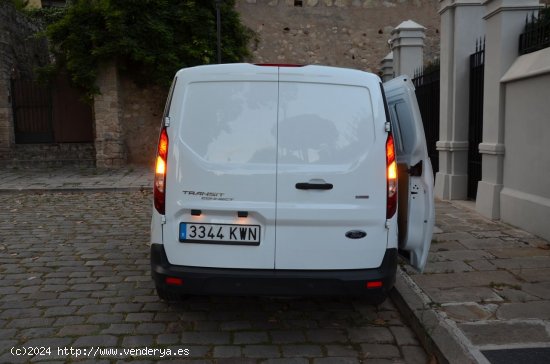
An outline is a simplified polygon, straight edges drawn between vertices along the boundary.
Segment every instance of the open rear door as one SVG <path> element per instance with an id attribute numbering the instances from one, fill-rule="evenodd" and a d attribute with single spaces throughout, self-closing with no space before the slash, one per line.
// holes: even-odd
<path id="1" fill-rule="evenodd" d="M 422 121 L 417 102 L 414 87 L 408 76 L 400 76 L 383 84 L 390 113 L 393 134 L 397 153 L 399 202 L 398 201 L 399 248 L 401 253 L 408 259 L 410 264 L 419 271 L 423 271 L 426 263 L 431 242 L 435 217 L 433 191 L 434 182 L 432 168 L 427 149 Z"/>

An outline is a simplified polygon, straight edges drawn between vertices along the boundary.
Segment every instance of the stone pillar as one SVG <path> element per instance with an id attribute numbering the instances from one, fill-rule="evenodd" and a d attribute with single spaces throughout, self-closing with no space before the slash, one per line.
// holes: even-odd
<path id="1" fill-rule="evenodd" d="M 126 149 L 124 143 L 124 135 L 122 125 L 121 110 L 121 100 L 117 69 L 113 63 L 102 68 L 98 73 L 97 84 L 101 94 L 94 97 L 95 133 L 96 165 L 101 168 L 112 168 L 124 165 L 126 162 Z"/>
<path id="2" fill-rule="evenodd" d="M 467 195 L 468 117 L 469 107 L 469 55 L 475 52 L 476 41 L 483 37 L 485 32 L 483 19 L 484 9 L 480 0 L 440 0 L 441 31 L 440 78 L 440 139 L 436 144 L 439 155 L 439 170 L 436 175 L 435 196 L 441 199 L 465 199 Z"/>
<path id="3" fill-rule="evenodd" d="M 420 69 L 423 65 L 423 52 L 425 33 L 426 28 L 418 24 L 411 20 L 408 20 L 403 22 L 394 29 L 392 31 L 391 43 L 392 47 L 394 72 L 395 76 L 404 75 L 413 76 L 415 70 Z"/>
<path id="4" fill-rule="evenodd" d="M 393 52 L 389 52 L 381 62 L 381 76 L 382 82 L 390 81 L 393 77 L 394 79 L 393 58 Z"/>
<path id="5" fill-rule="evenodd" d="M 504 86 L 500 81 L 503 76 L 519 55 L 518 50 L 519 35 L 523 31 L 526 17 L 540 8 L 539 0 L 483 0 L 485 6 L 486 34 L 484 90 L 483 131 L 483 141 L 479 146 L 479 150 L 482 155 L 482 180 L 478 184 L 476 200 L 476 210 L 486 217 L 496 219 L 500 218 L 500 194 L 503 184 L 504 134 Z"/>

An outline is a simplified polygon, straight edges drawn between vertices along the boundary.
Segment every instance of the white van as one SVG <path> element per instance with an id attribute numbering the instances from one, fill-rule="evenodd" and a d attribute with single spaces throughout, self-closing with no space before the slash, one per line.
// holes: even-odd
<path id="1" fill-rule="evenodd" d="M 239 295 L 350 295 L 369 296 L 376 301 L 383 300 L 395 282 L 398 248 L 416 269 L 422 271 L 426 263 L 434 223 L 433 176 L 413 85 L 406 77 L 394 79 L 383 86 L 376 75 L 356 70 L 329 67 L 237 64 L 188 67 L 177 72 L 169 94 L 160 135 L 154 186 L 154 205 L 151 228 L 151 268 L 157 291 L 162 299 L 174 299 L 189 294 Z"/>

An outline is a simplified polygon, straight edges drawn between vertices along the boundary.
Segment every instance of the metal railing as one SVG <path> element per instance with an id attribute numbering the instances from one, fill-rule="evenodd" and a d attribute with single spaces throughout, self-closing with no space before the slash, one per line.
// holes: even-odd
<path id="1" fill-rule="evenodd" d="M 485 44 L 485 39 L 476 42 L 476 52 L 470 55 L 469 115 L 468 138 L 469 149 L 468 150 L 468 173 L 467 196 L 471 199 L 476 199 L 478 182 L 482 179 L 482 157 L 479 151 L 479 145 L 482 141 L 483 137 L 483 109 L 484 87 Z"/>
<path id="2" fill-rule="evenodd" d="M 412 81 L 415 87 L 415 91 L 423 123 L 429 157 L 431 161 L 434 174 L 439 170 L 439 153 L 436 148 L 436 143 L 439 139 L 439 123 L 440 91 L 440 69 L 439 60 L 437 59 L 422 69 L 416 70 Z"/>
<path id="3" fill-rule="evenodd" d="M 545 48 L 550 47 L 550 8 L 548 7 L 542 9 L 536 17 L 534 14 L 526 17 L 524 32 L 520 35 L 519 42 L 519 54 L 522 55 L 540 50 Z"/>

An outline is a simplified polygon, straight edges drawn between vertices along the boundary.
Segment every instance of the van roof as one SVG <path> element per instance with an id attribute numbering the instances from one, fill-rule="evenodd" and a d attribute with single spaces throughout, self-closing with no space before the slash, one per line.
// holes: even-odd
<path id="1" fill-rule="evenodd" d="M 264 72 L 268 72 L 269 69 L 273 70 L 278 69 L 279 74 L 284 75 L 286 70 L 291 70 L 293 75 L 306 74 L 311 76 L 316 75 L 322 78 L 331 77 L 330 83 L 334 83 L 336 79 L 348 80 L 356 80 L 357 83 L 372 82 L 381 83 L 380 79 L 377 75 L 372 73 L 354 69 L 329 66 L 313 65 L 306 65 L 299 67 L 290 67 L 274 65 L 259 65 L 247 63 L 234 63 L 230 64 L 223 64 L 203 65 L 180 69 L 177 73 L 176 77 L 186 76 L 199 77 L 203 75 L 209 78 L 216 74 L 222 74 L 227 75 L 232 74 L 237 75 Z"/>

